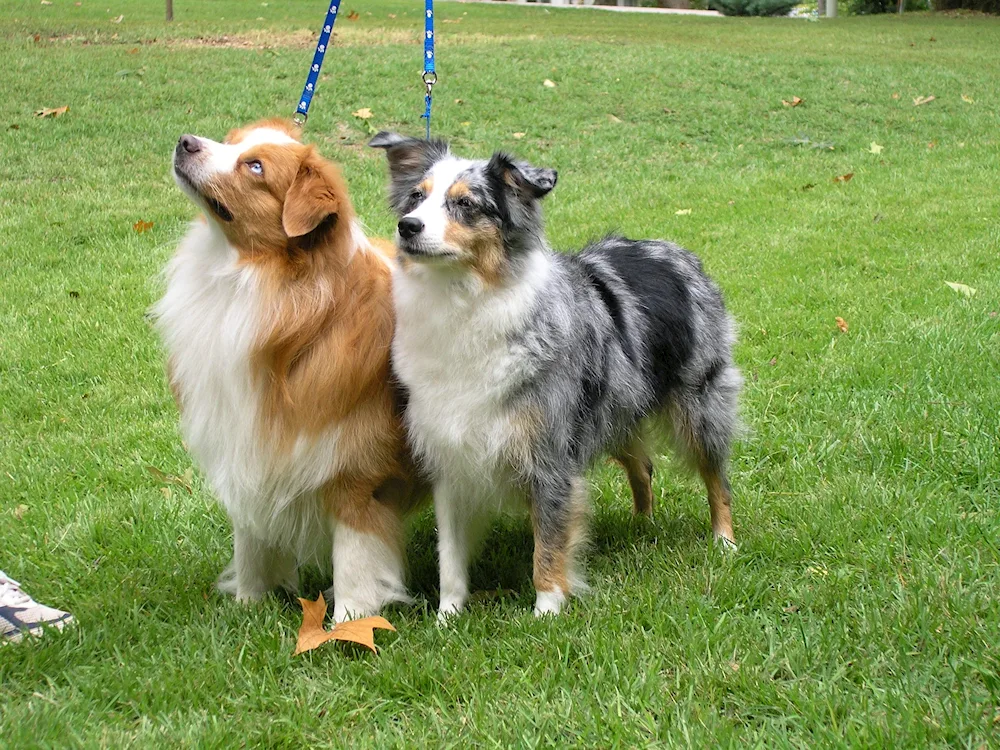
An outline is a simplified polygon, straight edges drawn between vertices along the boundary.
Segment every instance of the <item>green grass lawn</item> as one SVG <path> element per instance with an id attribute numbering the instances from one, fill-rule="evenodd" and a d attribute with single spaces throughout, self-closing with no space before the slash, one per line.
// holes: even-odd
<path id="1" fill-rule="evenodd" d="M 231 550 L 228 521 L 196 474 L 192 492 L 158 480 L 146 467 L 181 476 L 190 468 L 146 311 L 159 292 L 158 276 L 193 211 L 167 174 L 173 144 L 186 131 L 220 139 L 232 126 L 294 109 L 325 6 L 303 0 L 176 2 L 176 23 L 162 24 L 160 1 L 2 0 L 0 39 L 0 565 L 39 599 L 71 610 L 80 623 L 64 636 L 0 649 L 0 733 L 4 747 L 468 746 L 997 746 L 1000 742 L 1000 316 L 1000 54 L 1000 19 L 918 16 L 805 21 L 668 17 L 441 3 L 435 129 L 461 152 L 482 157 L 501 146 L 561 172 L 559 186 L 546 202 L 552 242 L 567 250 L 609 230 L 673 239 L 700 253 L 740 323 L 746 434 L 736 451 L 732 476 L 738 555 L 727 557 L 711 549 L 707 505 L 698 483 L 661 463 L 654 522 L 633 521 L 624 477 L 603 464 L 592 473 L 594 516 L 588 564 L 593 591 L 556 620 L 531 617 L 530 532 L 520 518 L 498 527 L 472 577 L 484 595 L 449 630 L 437 628 L 433 517 L 416 518 L 409 547 L 410 579 L 421 605 L 389 610 L 398 634 L 381 634 L 378 658 L 331 644 L 304 657 L 291 657 L 300 612 L 277 597 L 247 609 L 212 591 Z M 369 127 L 350 113 L 368 106 L 373 126 L 420 134 L 420 2 L 345 0 L 341 19 L 306 135 L 342 166 L 360 214 L 374 233 L 389 235 L 384 155 L 365 149 Z M 328 583 L 322 571 L 308 571 L 304 590 L 312 596 Z M 33 117 L 36 108 L 70 106 L 59 119 Z M 945 285 L 948 280 L 978 289 L 969 299 Z"/>

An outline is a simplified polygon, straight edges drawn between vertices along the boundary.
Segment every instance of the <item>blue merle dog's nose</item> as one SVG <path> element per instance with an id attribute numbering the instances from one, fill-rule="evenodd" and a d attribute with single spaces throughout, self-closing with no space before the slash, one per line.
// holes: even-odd
<path id="1" fill-rule="evenodd" d="M 422 232 L 424 228 L 424 224 L 419 218 L 413 217 L 405 217 L 398 222 L 398 230 L 400 237 L 406 240 L 411 239 Z"/>

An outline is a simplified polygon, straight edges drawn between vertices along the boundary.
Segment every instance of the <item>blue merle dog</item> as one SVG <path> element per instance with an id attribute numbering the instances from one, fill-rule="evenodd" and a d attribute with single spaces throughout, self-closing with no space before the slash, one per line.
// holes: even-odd
<path id="1" fill-rule="evenodd" d="M 414 448 L 433 479 L 439 533 L 440 617 L 461 611 L 468 597 L 468 561 L 495 511 L 528 504 L 534 528 L 535 614 L 559 613 L 569 594 L 582 585 L 575 571 L 575 551 L 583 537 L 587 508 L 584 473 L 595 458 L 609 453 L 628 473 L 636 513 L 651 515 L 653 502 L 648 437 L 660 423 L 668 426 L 674 447 L 699 471 L 707 487 L 714 538 L 734 547 L 726 469 L 736 424 L 741 375 L 733 362 L 734 327 L 717 286 L 704 274 L 698 257 L 669 242 L 606 237 L 572 256 L 553 253 L 544 236 L 540 200 L 556 186 L 556 171 L 534 167 L 500 152 L 483 162 L 453 156 L 445 142 L 409 138 L 382 132 L 369 145 L 386 150 L 391 174 L 390 201 L 399 218 L 397 240 L 400 253 L 393 286 L 398 321 L 393 346 L 394 367 L 409 395 L 405 419 Z"/>

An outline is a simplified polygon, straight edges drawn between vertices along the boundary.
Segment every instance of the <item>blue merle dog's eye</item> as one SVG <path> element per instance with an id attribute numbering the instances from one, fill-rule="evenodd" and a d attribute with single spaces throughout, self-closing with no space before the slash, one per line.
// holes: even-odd
<path id="1" fill-rule="evenodd" d="M 471 208 L 475 205 L 473 201 L 468 197 L 464 196 L 456 199 L 456 205 L 462 208 Z"/>
<path id="2" fill-rule="evenodd" d="M 422 191 L 418 190 L 413 190 L 409 196 L 409 200 L 413 202 L 420 201 L 424 197 Z"/>
<path id="3" fill-rule="evenodd" d="M 262 163 L 258 160 L 255 160 L 247 162 L 247 166 L 250 172 L 254 174 L 259 176 L 263 175 L 263 167 Z"/>

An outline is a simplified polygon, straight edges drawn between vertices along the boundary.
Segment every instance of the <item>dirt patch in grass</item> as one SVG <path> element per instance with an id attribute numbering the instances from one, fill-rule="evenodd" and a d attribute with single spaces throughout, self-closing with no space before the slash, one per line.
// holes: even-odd
<path id="1" fill-rule="evenodd" d="M 213 47 L 242 49 L 295 48 L 308 49 L 314 47 L 319 36 L 315 31 L 304 29 L 291 31 L 255 30 L 231 34 L 169 40 L 167 45 L 184 47 Z M 416 44 L 420 39 L 420 34 L 414 30 L 364 29 L 349 29 L 335 31 L 333 35 L 333 46 L 385 45 L 392 44 Z"/>
<path id="2" fill-rule="evenodd" d="M 153 46 L 160 45 L 185 49 L 200 48 L 220 48 L 253 50 L 270 49 L 313 49 L 317 41 L 318 33 L 310 29 L 301 29 L 288 31 L 263 29 L 245 31 L 219 35 L 209 35 L 186 38 L 149 38 L 138 40 L 120 39 L 117 33 L 110 34 L 100 33 L 89 35 L 55 35 L 36 39 L 35 43 L 97 45 L 130 45 Z M 359 28 L 347 26 L 334 32 L 334 47 L 380 46 L 385 45 L 418 45 L 421 41 L 421 31 L 412 29 Z M 448 40 L 448 44 L 501 44 L 513 41 L 530 41 L 539 39 L 537 35 L 531 34 L 512 36 L 495 36 L 473 33 L 454 35 Z"/>
<path id="3" fill-rule="evenodd" d="M 268 30 L 252 31 L 216 36 L 169 40 L 168 45 L 186 47 L 214 47 L 248 49 L 287 48 L 314 48 L 319 34 L 310 30 L 303 29 L 287 32 Z M 333 47 L 348 47 L 378 45 L 403 45 L 420 43 L 422 38 L 419 30 L 406 29 L 356 28 L 348 26 L 333 33 Z M 454 35 L 448 40 L 448 44 L 500 44 L 512 41 L 531 41 L 540 38 L 533 34 L 513 36 L 496 36 L 475 33 Z"/>

